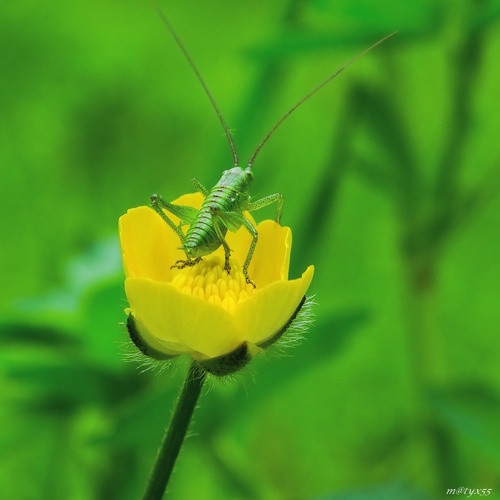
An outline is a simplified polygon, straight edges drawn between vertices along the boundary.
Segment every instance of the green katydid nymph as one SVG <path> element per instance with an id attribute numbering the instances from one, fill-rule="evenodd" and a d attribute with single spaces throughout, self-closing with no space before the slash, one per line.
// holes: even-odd
<path id="1" fill-rule="evenodd" d="M 353 58 L 333 73 L 306 95 L 284 114 L 264 137 L 250 158 L 246 168 L 240 168 L 237 152 L 228 127 L 213 97 L 186 49 L 164 14 L 158 9 L 159 14 L 163 22 L 183 53 L 203 88 L 220 120 L 232 152 L 234 167 L 224 171 L 216 185 L 210 191 L 195 179 L 192 180 L 196 188 L 205 198 L 200 209 L 166 202 L 159 196 L 155 194 L 151 196 L 151 206 L 179 237 L 181 242 L 181 248 L 185 253 L 187 259 L 176 261 L 171 267 L 180 269 L 197 264 L 201 258 L 210 254 L 222 246 L 225 257 L 225 270 L 230 273 L 230 249 L 225 238 L 227 231 L 236 231 L 243 226 L 250 234 L 252 239 L 242 270 L 247 283 L 255 285 L 249 277 L 248 270 L 258 239 L 258 232 L 250 220 L 244 214 L 267 206 L 273 203 L 277 203 L 276 222 L 280 222 L 284 201 L 283 195 L 276 193 L 252 202 L 250 195 L 250 188 L 253 177 L 252 167 L 256 157 L 266 142 L 285 119 L 305 101 L 355 61 L 396 33 L 389 34 Z M 178 226 L 166 213 L 166 210 L 181 220 Z M 181 227 L 188 226 L 185 234 Z"/>

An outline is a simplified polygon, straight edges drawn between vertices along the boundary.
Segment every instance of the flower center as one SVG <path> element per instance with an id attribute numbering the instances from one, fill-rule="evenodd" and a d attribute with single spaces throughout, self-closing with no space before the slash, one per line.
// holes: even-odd
<path id="1" fill-rule="evenodd" d="M 254 292 L 252 285 L 247 284 L 240 265 L 232 259 L 230 259 L 231 270 L 229 274 L 224 270 L 224 264 L 222 259 L 218 256 L 211 255 L 205 258 L 199 263 L 191 267 L 186 267 L 178 271 L 172 281 L 172 285 L 178 290 L 189 295 L 203 299 L 210 303 L 220 307 L 231 313 L 233 312 L 237 304 L 249 298 Z"/>

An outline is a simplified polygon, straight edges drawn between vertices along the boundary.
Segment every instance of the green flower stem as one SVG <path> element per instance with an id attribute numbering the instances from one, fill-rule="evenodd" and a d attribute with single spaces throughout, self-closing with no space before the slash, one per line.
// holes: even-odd
<path id="1" fill-rule="evenodd" d="M 175 410 L 168 427 L 159 451 L 144 495 L 142 500 L 160 500 L 163 496 L 188 428 L 204 382 L 206 378 L 206 372 L 193 361 L 190 367 L 185 381 L 177 402 Z"/>

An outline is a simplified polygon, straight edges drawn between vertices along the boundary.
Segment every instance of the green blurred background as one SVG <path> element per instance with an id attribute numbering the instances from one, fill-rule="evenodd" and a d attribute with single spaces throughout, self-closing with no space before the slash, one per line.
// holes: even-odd
<path id="1" fill-rule="evenodd" d="M 266 132 L 289 107 L 340 65 L 391 30 L 401 33 L 359 61 L 299 109 L 270 140 L 255 162 L 254 198 L 281 191 L 286 200 L 283 222 L 295 231 L 291 276 L 296 277 L 311 263 L 315 264 L 316 324 L 292 356 L 259 358 L 234 382 L 217 385 L 205 393 L 169 488 L 171 499 L 420 499 L 445 497 L 447 488 L 492 488 L 492 498 L 500 494 L 500 209 L 499 120 L 500 2 L 496 0 L 337 0 L 285 0 L 245 2 L 187 0 L 162 4 L 210 87 L 232 131 L 243 165 Z M 122 325 L 125 302 L 116 221 L 130 207 L 147 204 L 152 192 L 171 200 L 192 189 L 191 177 L 211 186 L 232 161 L 223 132 L 196 79 L 150 3 L 134 1 L 41 2 L 4 0 L 0 5 L 0 205 L 1 209 L 0 366 L 0 497 L 11 499 L 139 499 L 186 368 L 141 373 L 136 364 L 123 361 L 127 338 Z M 255 216 L 272 217 L 273 208 Z"/>

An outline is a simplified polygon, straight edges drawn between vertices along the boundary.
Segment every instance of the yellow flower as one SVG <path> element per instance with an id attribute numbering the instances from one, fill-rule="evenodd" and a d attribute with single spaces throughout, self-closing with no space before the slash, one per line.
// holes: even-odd
<path id="1" fill-rule="evenodd" d="M 125 290 L 129 305 L 127 326 L 132 340 L 144 354 L 157 359 L 166 359 L 183 354 L 188 354 L 208 371 L 220 375 L 235 371 L 248 362 L 261 348 L 266 347 L 279 338 L 288 327 L 303 304 L 305 295 L 313 276 L 313 266 L 309 267 L 298 280 L 287 280 L 291 247 L 291 229 L 268 220 L 257 225 L 259 240 L 248 272 L 256 287 L 246 283 L 241 268 L 249 249 L 251 237 L 243 227 L 235 233 L 227 232 L 227 242 L 232 251 L 230 275 L 224 269 L 224 255 L 221 247 L 197 264 L 183 269 L 170 268 L 176 261 L 185 259 L 178 237 L 151 208 L 144 206 L 128 210 L 119 220 L 119 228 L 125 274 Z M 201 194 L 183 195 L 173 203 L 200 208 L 203 198 Z M 177 225 L 178 220 L 169 214 Z"/>

